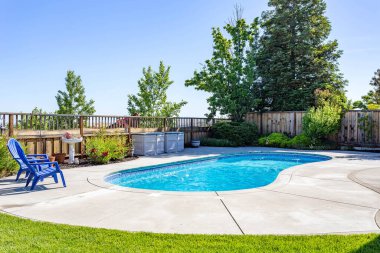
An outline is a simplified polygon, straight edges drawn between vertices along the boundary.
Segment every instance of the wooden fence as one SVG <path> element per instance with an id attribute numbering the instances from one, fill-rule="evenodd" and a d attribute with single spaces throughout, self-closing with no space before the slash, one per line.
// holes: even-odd
<path id="1" fill-rule="evenodd" d="M 176 118 L 152 117 L 126 116 L 100 115 L 69 115 L 47 114 L 13 113 L 8 113 L 0 112 L 0 130 L 2 135 L 13 136 L 23 143 L 27 149 L 27 153 L 45 153 L 49 154 L 58 153 L 68 153 L 68 145 L 62 142 L 61 138 L 64 133 L 68 131 L 74 135 L 81 136 L 84 138 L 84 142 L 76 145 L 76 152 L 82 155 L 85 151 L 85 140 L 94 136 L 98 133 L 100 129 L 104 129 L 106 135 L 127 135 L 140 132 L 175 131 L 179 131 L 184 132 L 186 145 L 190 144 L 192 139 L 198 139 L 208 135 L 210 126 L 219 121 L 227 119 L 215 119 L 211 120 L 204 118 L 174 117 Z"/>
<path id="2" fill-rule="evenodd" d="M 380 111 L 348 111 L 343 117 L 340 130 L 335 138 L 340 145 L 348 145 L 363 146 L 380 147 Z M 303 111 L 295 111 L 291 112 L 279 112 L 249 113 L 246 117 L 246 121 L 256 123 L 261 134 L 269 134 L 275 132 L 279 132 L 288 134 L 292 136 L 302 133 L 302 119 L 305 114 Z"/>
<path id="3" fill-rule="evenodd" d="M 14 136 L 25 145 L 29 153 L 68 153 L 68 145 L 63 143 L 61 139 L 62 135 L 67 131 L 75 135 L 79 135 L 84 137 L 84 143 L 76 145 L 76 152 L 83 154 L 85 151 L 85 140 L 92 137 L 102 129 L 109 135 L 127 135 L 139 132 L 174 131 L 180 131 L 185 133 L 185 144 L 189 144 L 192 139 L 198 139 L 208 135 L 210 127 L 218 121 L 226 121 L 226 119 L 215 119 L 180 117 L 171 118 L 157 117 L 145 117 L 101 115 L 68 115 L 46 114 L 14 113 L 0 113 L 0 134 L 10 136 Z M 380 111 L 348 111 L 342 119 L 341 129 L 335 137 L 339 145 L 350 145 L 361 146 L 380 147 Z M 302 122 L 305 112 L 299 111 L 292 112 L 276 112 L 250 113 L 246 115 L 246 121 L 256 123 L 261 134 L 269 134 L 275 132 L 279 132 L 286 133 L 292 136 L 302 133 Z"/>

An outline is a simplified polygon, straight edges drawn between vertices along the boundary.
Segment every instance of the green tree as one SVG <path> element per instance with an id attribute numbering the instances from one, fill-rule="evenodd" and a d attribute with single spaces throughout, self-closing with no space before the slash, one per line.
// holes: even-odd
<path id="1" fill-rule="evenodd" d="M 319 88 L 314 91 L 314 99 L 315 97 L 314 106 L 317 107 L 322 107 L 327 105 L 330 106 L 337 107 L 341 111 L 342 115 L 348 110 L 350 109 L 351 105 L 351 101 L 347 101 L 346 97 L 342 95 L 339 91 L 331 89 L 319 89 Z"/>
<path id="2" fill-rule="evenodd" d="M 269 0 L 270 10 L 263 12 L 261 21 L 263 33 L 260 39 L 260 47 L 257 61 L 259 74 L 263 83 L 263 93 L 267 108 L 274 111 L 305 110 L 315 105 L 315 89 L 330 90 L 332 94 L 341 96 L 341 100 L 345 103 L 340 106 L 345 106 L 346 100 L 344 88 L 346 84 L 338 67 L 338 59 L 342 56 L 342 51 L 338 50 L 338 44 L 337 40 L 327 41 L 331 28 L 330 23 L 325 15 L 326 5 L 323 0 Z"/>
<path id="3" fill-rule="evenodd" d="M 366 105 L 370 105 L 371 104 L 376 105 L 380 105 L 380 69 L 378 69 L 374 74 L 374 76 L 370 82 L 370 85 L 373 86 L 373 90 L 370 90 L 367 95 L 363 96 L 362 95 L 362 99 Z"/>
<path id="4" fill-rule="evenodd" d="M 203 90 L 212 94 L 207 100 L 209 105 L 209 112 L 206 116 L 210 118 L 214 117 L 218 113 L 221 115 L 226 115 L 234 121 L 242 121 L 246 113 L 260 109 L 261 102 L 260 89 L 256 68 L 256 61 L 258 34 L 258 19 L 255 19 L 252 23 L 248 23 L 241 17 L 239 9 L 236 9 L 236 14 L 235 18 L 223 27 L 230 38 L 225 37 L 220 28 L 212 28 L 213 46 L 213 51 L 211 59 L 206 60 L 204 66 L 199 72 L 195 71 L 193 77 L 185 82 L 185 86 L 193 86 L 198 90 Z"/>
<path id="5" fill-rule="evenodd" d="M 94 102 L 92 99 L 88 101 L 86 99 L 84 86 L 82 85 L 82 81 L 80 76 L 75 75 L 74 71 L 69 70 L 65 79 L 66 83 L 66 91 L 59 90 L 56 99 L 59 108 L 56 113 L 59 114 L 76 114 L 91 115 L 95 113 Z"/>
<path id="6" fill-rule="evenodd" d="M 354 101 L 352 107 L 354 108 L 352 109 L 356 109 L 367 110 L 368 108 L 367 106 L 363 101 L 359 100 L 358 101 Z"/>
<path id="7" fill-rule="evenodd" d="M 188 102 L 182 101 L 178 103 L 172 102 L 167 101 L 167 90 L 173 82 L 169 77 L 170 73 L 170 66 L 166 67 L 161 60 L 159 67 L 159 71 L 155 73 L 152 69 L 150 65 L 147 69 L 143 67 L 143 76 L 138 82 L 139 91 L 137 95 L 128 95 L 128 106 L 127 108 L 130 115 L 151 116 L 156 116 L 169 117 L 178 116 L 182 107 Z"/>

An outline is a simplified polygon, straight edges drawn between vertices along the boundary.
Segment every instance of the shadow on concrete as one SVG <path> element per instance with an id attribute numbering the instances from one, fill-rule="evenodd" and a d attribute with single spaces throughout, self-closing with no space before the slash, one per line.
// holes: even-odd
<path id="1" fill-rule="evenodd" d="M 31 193 L 30 188 L 32 186 L 25 187 L 26 181 L 25 179 L 21 179 L 17 182 L 13 179 L 1 179 L 0 182 L 0 196 L 18 195 Z M 55 189 L 56 188 L 60 188 L 59 186 L 54 188 L 48 188 L 45 186 L 55 184 L 57 184 L 53 182 L 51 183 L 45 183 L 42 185 L 37 185 L 33 191 L 34 192 L 49 190 Z"/>
<path id="2" fill-rule="evenodd" d="M 380 236 L 379 234 L 376 238 L 368 243 L 365 244 L 358 249 L 354 251 L 350 252 L 353 253 L 379 253 L 380 251 Z"/>

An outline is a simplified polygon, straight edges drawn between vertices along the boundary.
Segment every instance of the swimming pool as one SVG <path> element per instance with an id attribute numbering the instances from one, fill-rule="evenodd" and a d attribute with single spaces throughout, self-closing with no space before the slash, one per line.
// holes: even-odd
<path id="1" fill-rule="evenodd" d="M 294 153 L 272 153 L 254 152 L 252 153 L 223 155 L 209 158 L 197 159 L 186 161 L 126 170 L 117 172 L 106 176 L 105 180 L 110 183 L 121 186 L 134 188 L 156 190 L 193 192 L 196 191 L 225 191 L 246 189 L 260 187 L 270 184 L 276 179 L 279 173 L 285 169 L 302 164 L 330 160 L 328 156 Z"/>

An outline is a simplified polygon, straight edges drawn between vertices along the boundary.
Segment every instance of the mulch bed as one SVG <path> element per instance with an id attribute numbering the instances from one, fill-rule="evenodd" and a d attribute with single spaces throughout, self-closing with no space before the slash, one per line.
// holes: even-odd
<path id="1" fill-rule="evenodd" d="M 67 169 L 83 167 L 95 166 L 100 165 L 105 165 L 103 164 L 96 164 L 87 159 L 79 159 L 79 164 L 68 164 L 66 160 L 64 164 L 60 164 L 60 168 L 63 169 Z M 107 164 L 111 164 L 125 162 L 134 160 L 138 159 L 138 156 L 133 156 L 135 157 L 128 157 L 121 160 L 111 161 Z"/>

